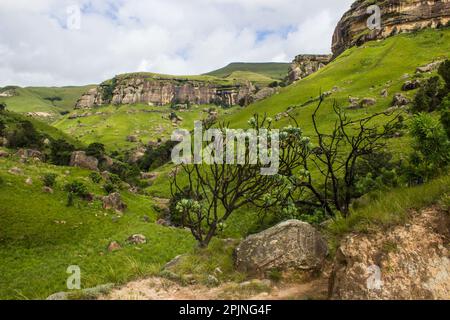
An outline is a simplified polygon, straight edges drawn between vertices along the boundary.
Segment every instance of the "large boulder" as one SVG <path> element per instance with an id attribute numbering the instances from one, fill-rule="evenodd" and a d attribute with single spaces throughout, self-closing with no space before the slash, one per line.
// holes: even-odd
<path id="1" fill-rule="evenodd" d="M 103 209 L 108 210 L 115 210 L 119 212 L 124 212 L 127 208 L 126 204 L 122 202 L 120 194 L 116 192 L 104 197 L 103 196 L 102 202 L 103 200 Z"/>
<path id="2" fill-rule="evenodd" d="M 346 237 L 337 251 L 333 270 L 330 280 L 330 298 L 338 300 L 373 300 L 448 299 L 450 295 L 450 258 L 448 246 L 448 241 L 450 234 L 450 217 L 447 213 L 431 208 L 418 215 L 407 224 L 367 234 L 356 234 Z"/>
<path id="3" fill-rule="evenodd" d="M 91 156 L 87 156 L 85 152 L 83 151 L 74 151 L 71 156 L 70 165 L 71 166 L 83 168 L 95 171 L 98 171 L 98 161 L 96 158 Z"/>
<path id="4" fill-rule="evenodd" d="M 255 274 L 262 274 L 273 269 L 284 270 L 292 269 L 307 270 L 316 270 L 322 267 L 328 253 L 327 244 L 317 230 L 307 223 L 296 220 L 288 220 L 258 234 L 252 235 L 242 241 L 235 251 L 236 262 L 236 266 L 238 270 Z"/>

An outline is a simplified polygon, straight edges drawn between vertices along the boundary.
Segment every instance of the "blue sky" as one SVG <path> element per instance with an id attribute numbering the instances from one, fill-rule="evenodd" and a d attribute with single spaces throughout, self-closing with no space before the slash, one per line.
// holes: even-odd
<path id="1" fill-rule="evenodd" d="M 122 72 L 149 71 L 170 74 L 199 74 L 221 67 L 231 62 L 291 61 L 295 55 L 302 53 L 330 53 L 331 38 L 336 23 L 351 4 L 352 0 L 198 0 L 94 0 L 1 0 L 0 21 L 0 86 L 12 84 L 19 85 L 76 85 L 99 82 Z"/>

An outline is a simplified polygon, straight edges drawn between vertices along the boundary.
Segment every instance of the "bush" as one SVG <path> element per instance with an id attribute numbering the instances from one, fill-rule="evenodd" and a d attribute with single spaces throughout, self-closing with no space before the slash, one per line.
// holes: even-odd
<path id="1" fill-rule="evenodd" d="M 439 120 L 427 114 L 422 113 L 414 117 L 411 126 L 411 134 L 414 140 L 413 145 L 414 152 L 410 155 L 410 166 L 408 172 L 410 183 L 422 183 L 434 177 L 450 163 L 450 143 L 446 133 Z"/>
<path id="2" fill-rule="evenodd" d="M 443 127 L 447 134 L 448 139 L 450 139 L 450 107 L 449 107 L 441 111 L 441 116 L 440 120 Z"/>
<path id="3" fill-rule="evenodd" d="M 92 182 L 98 184 L 102 180 L 102 176 L 97 172 L 91 172 L 89 176 Z"/>
<path id="4" fill-rule="evenodd" d="M 429 79 L 424 86 L 420 88 L 415 97 L 413 103 L 412 110 L 414 113 L 427 112 L 431 112 L 437 109 L 441 102 L 443 97 L 442 84 L 440 78 L 437 76 Z"/>
<path id="5" fill-rule="evenodd" d="M 103 187 L 103 188 L 107 194 L 111 194 L 117 191 L 117 187 L 114 184 L 110 183 L 106 183 Z"/>
<path id="6" fill-rule="evenodd" d="M 52 163 L 56 165 L 69 165 L 72 152 L 75 151 L 75 147 L 64 140 L 63 139 L 59 139 L 57 140 L 52 142 L 51 145 L 51 151 L 50 158 Z"/>
<path id="7" fill-rule="evenodd" d="M 95 157 L 95 158 L 99 159 L 103 157 L 105 153 L 105 147 L 103 144 L 99 143 L 91 143 L 86 150 L 86 155 Z"/>
<path id="8" fill-rule="evenodd" d="M 84 183 L 79 181 L 73 181 L 73 182 L 66 184 L 64 190 L 69 193 L 77 196 L 81 198 L 85 198 L 89 196 L 89 192 L 88 189 Z"/>
<path id="9" fill-rule="evenodd" d="M 41 134 L 37 132 L 33 125 L 30 121 L 22 121 L 17 124 L 15 129 L 11 132 L 7 136 L 9 147 L 14 148 L 28 148 L 39 149 L 43 146 L 42 139 L 43 141 Z"/>
<path id="10" fill-rule="evenodd" d="M 53 173 L 46 173 L 42 178 L 42 179 L 44 186 L 48 187 L 52 187 L 54 186 L 56 181 L 57 175 Z"/>
<path id="11" fill-rule="evenodd" d="M 445 60 L 440 66 L 438 71 L 439 75 L 443 78 L 446 84 L 447 92 L 450 91 L 450 60 Z"/>
<path id="12" fill-rule="evenodd" d="M 3 136 L 5 134 L 6 126 L 5 122 L 1 119 L 0 120 L 0 136 Z"/>
<path id="13" fill-rule="evenodd" d="M 7 105 L 6 104 L 2 102 L 1 104 L 0 102 L 0 112 L 5 111 L 7 109 Z"/>

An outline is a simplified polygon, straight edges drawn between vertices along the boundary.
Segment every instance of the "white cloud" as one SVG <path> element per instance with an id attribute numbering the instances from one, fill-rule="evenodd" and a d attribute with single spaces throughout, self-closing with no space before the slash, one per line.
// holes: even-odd
<path id="1" fill-rule="evenodd" d="M 354 0 L 323 0 L 319 1 L 301 0 L 98 0 L 1 0 L 0 23 L 0 85 L 14 84 L 21 85 L 60 85 L 96 83 L 122 72 L 148 71 L 172 74 L 197 74 L 209 71 L 234 61 L 252 62 L 275 61 L 290 61 L 296 55 L 302 53 L 329 53 L 332 33 L 337 22 Z M 75 3 L 79 5 L 82 12 L 80 30 L 70 30 L 66 28 L 67 15 L 66 8 Z"/>

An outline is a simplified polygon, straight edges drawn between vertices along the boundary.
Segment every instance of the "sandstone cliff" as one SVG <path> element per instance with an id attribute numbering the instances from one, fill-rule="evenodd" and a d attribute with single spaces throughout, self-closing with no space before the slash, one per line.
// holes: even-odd
<path id="1" fill-rule="evenodd" d="M 403 32 L 408 32 L 430 27 L 433 28 L 448 25 L 450 18 L 450 0 L 380 0 L 376 1 L 358 0 L 351 6 L 349 11 L 345 13 L 335 30 L 332 42 L 332 50 L 335 57 L 348 48 L 355 45 L 360 45 L 367 41 L 378 39 L 382 39 Z M 370 30 L 367 26 L 367 20 L 371 14 L 366 13 L 368 5 L 376 4 L 380 6 L 381 12 L 381 29 Z"/>
<path id="2" fill-rule="evenodd" d="M 254 95 L 257 90 L 251 83 L 246 83 L 222 84 L 217 82 L 193 80 L 158 78 L 135 74 L 136 75 L 121 76 L 117 77 L 110 81 L 106 82 L 84 94 L 77 102 L 75 108 L 78 109 L 89 109 L 95 106 L 100 106 L 106 104 L 115 104 L 115 105 L 140 103 L 159 106 L 175 103 L 210 104 L 230 105 L 245 104 L 249 96 Z"/>
<path id="3" fill-rule="evenodd" d="M 288 75 L 286 79 L 286 83 L 290 84 L 298 80 L 300 80 L 317 71 L 322 68 L 331 61 L 332 55 L 297 55 L 291 64 Z"/>

